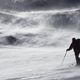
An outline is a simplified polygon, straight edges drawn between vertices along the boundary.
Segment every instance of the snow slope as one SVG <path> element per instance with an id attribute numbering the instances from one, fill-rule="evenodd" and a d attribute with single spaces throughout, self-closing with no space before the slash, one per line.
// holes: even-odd
<path id="1" fill-rule="evenodd" d="M 69 79 L 76 80 L 80 80 L 78 79 L 77 79 L 79 75 L 79 68 L 75 66 L 75 61 L 73 53 L 73 51 L 69 52 L 68 53 L 65 59 L 63 64 L 61 64 L 63 59 L 63 57 L 65 53 L 65 47 L 64 49 L 56 48 L 29 48 L 14 47 L 10 48 L 1 48 L 0 51 L 0 80 L 71 80 Z"/>

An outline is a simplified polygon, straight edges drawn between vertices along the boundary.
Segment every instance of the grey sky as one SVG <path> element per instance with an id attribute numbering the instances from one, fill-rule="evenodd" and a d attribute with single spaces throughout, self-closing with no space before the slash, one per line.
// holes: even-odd
<path id="1" fill-rule="evenodd" d="M 66 8 L 75 7 L 80 5 L 80 0 L 0 0 L 0 8 L 12 9 L 21 10 L 33 10 L 33 9 L 37 10 L 38 8 L 38 10 L 41 9 L 51 9 L 62 8 Z"/>

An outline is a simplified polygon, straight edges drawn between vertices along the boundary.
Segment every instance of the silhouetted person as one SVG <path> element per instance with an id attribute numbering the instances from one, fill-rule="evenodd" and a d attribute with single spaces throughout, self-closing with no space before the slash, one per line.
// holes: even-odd
<path id="1" fill-rule="evenodd" d="M 69 51 L 73 49 L 75 54 L 75 57 L 77 65 L 80 65 L 80 60 L 79 56 L 80 50 L 80 39 L 78 39 L 72 38 L 72 42 L 70 46 L 66 51 Z"/>

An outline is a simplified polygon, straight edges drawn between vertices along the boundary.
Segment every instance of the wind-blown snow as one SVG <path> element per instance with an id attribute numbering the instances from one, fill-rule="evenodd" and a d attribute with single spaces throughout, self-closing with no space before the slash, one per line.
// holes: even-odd
<path id="1" fill-rule="evenodd" d="M 11 35 L 18 39 L 17 44 L 15 45 L 19 46 L 18 45 L 31 47 L 32 45 L 33 47 L 52 46 L 50 47 L 57 45 L 55 46 L 60 46 L 62 45 L 67 46 L 64 44 L 68 42 L 66 41 L 71 39 L 71 37 L 79 36 L 77 35 L 79 35 L 78 31 L 80 30 L 80 18 L 79 18 L 80 16 L 79 9 L 73 9 L 69 10 L 63 10 L 59 11 L 61 10 L 47 11 L 40 11 L 24 12 L 3 12 L 5 11 L 0 12 L 0 25 L 1 23 L 0 30 L 1 34 L 0 35 L 1 35 L 0 39 L 0 43 L 6 45 L 7 45 L 7 41 L 5 39 L 6 36 L 11 36 Z M 71 30 L 73 27 L 73 31 Z M 64 43 L 64 39 L 66 40 Z M 58 34 L 59 34 L 61 35 L 58 36 Z M 57 36 L 55 37 L 56 34 Z M 5 40 L 5 44 L 4 43 Z"/>
<path id="2" fill-rule="evenodd" d="M 73 52 L 74 51 L 68 52 L 63 64 L 61 64 L 66 50 L 70 44 L 71 42 L 71 38 L 74 37 L 79 38 L 80 34 L 79 32 L 80 30 L 80 10 L 78 9 L 73 9 L 71 10 L 66 10 L 42 11 L 24 12 L 12 12 L 0 11 L 0 52 L 0 80 L 72 80 L 70 79 L 74 80 L 78 79 L 79 80 L 79 76 L 80 70 L 79 68 L 75 66 L 75 60 Z M 14 41 L 12 40 L 13 38 L 14 40 Z M 34 47 L 36 48 L 33 48 Z"/>

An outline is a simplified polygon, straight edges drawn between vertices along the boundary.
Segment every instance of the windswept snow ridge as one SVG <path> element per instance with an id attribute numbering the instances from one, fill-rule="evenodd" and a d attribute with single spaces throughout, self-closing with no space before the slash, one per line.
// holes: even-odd
<path id="1" fill-rule="evenodd" d="M 72 9 L 70 10 L 64 10 L 58 11 L 60 10 L 46 11 L 40 11 L 24 12 L 18 12 L 20 13 L 16 12 L 15 13 L 13 12 L 6 12 L 4 11 L 0 12 L 0 25 L 1 23 L 0 28 L 0 44 L 3 45 L 14 45 L 12 44 L 8 44 L 9 42 L 6 38 L 9 36 L 11 36 L 17 39 L 17 41 L 15 43 L 16 46 L 21 46 L 36 47 L 53 46 L 59 46 L 64 45 L 65 47 L 66 40 L 64 43 L 64 37 L 67 40 L 69 40 L 68 36 L 69 37 L 71 37 L 69 38 L 76 36 L 78 37 L 79 33 L 78 32 L 80 28 L 80 13 L 79 9 Z M 73 28 L 73 31 L 70 30 Z M 60 34 L 59 36 L 57 35 Z M 75 34 L 74 32 L 75 30 Z"/>

